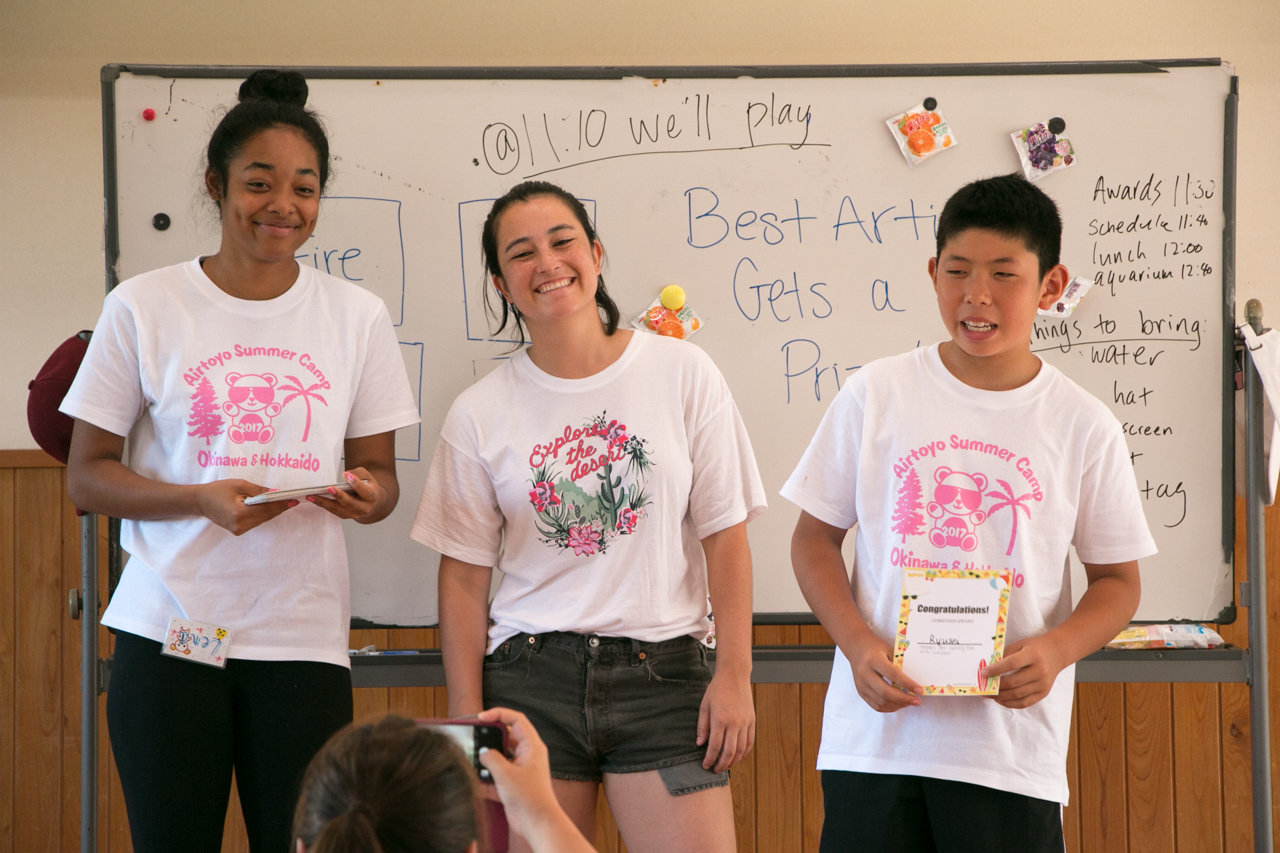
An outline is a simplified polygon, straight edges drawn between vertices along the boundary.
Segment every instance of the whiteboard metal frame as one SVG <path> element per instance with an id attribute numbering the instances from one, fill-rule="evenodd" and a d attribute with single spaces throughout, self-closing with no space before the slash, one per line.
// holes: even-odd
<path id="1" fill-rule="evenodd" d="M 1164 73 L 1171 68 L 1222 66 L 1220 57 L 1153 60 L 958 64 L 739 66 L 462 67 L 291 66 L 311 79 L 556 80 L 608 80 L 629 78 L 756 78 L 1001 76 Z M 1265 620 L 1250 619 L 1251 648 L 1244 653 L 1182 658 L 1167 652 L 1115 658 L 1116 652 L 1100 652 L 1078 663 L 1077 681 L 1248 681 L 1251 685 L 1251 720 L 1267 720 Z M 1235 521 L 1234 433 L 1235 213 L 1238 83 L 1232 76 L 1224 126 L 1222 295 L 1223 299 L 1222 468 L 1222 542 L 1225 562 L 1233 561 Z M 103 124 L 104 250 L 106 292 L 118 285 L 115 268 L 119 255 L 114 86 L 121 74 L 192 78 L 244 78 L 262 65 L 205 66 L 120 63 L 104 65 L 100 73 Z M 98 606 L 83 610 L 82 701 L 82 853 L 96 850 L 96 805 L 97 695 L 106 691 L 111 661 L 97 659 Z M 1249 409 L 1247 533 L 1249 588 L 1240 592 L 1245 607 L 1266 597 L 1261 506 L 1265 475 L 1261 475 L 1261 392 L 1251 360 L 1246 357 L 1246 381 L 1253 374 L 1253 394 L 1246 393 Z M 354 686 L 433 685 L 444 680 L 437 650 L 424 650 L 420 655 L 380 656 L 354 660 Z M 752 656 L 758 668 L 752 681 L 769 682 L 826 681 L 832 651 L 823 647 L 757 647 Z M 1271 850 L 1270 744 L 1266 726 L 1251 725 L 1255 850 Z M 86 600 L 96 605 L 97 549 L 89 547 L 90 529 L 87 516 L 82 535 L 82 588 Z M 818 624 L 811 613 L 754 613 L 754 624 Z M 1234 599 L 1219 613 L 1218 622 L 1233 622 L 1237 611 Z M 112 523 L 111 550 L 118 553 L 118 523 Z M 1262 646 L 1254 645 L 1259 630 Z M 1255 430 L 1254 407 L 1259 409 Z"/>

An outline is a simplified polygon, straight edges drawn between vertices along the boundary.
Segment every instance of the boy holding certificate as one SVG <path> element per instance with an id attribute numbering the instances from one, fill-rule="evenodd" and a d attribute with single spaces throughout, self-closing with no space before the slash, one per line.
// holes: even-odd
<path id="1" fill-rule="evenodd" d="M 1070 278 L 1059 260 L 1061 221 L 1053 201 L 1018 175 L 969 183 L 949 199 L 937 222 L 937 254 L 927 265 L 950 341 L 869 363 L 845 383 L 781 494 L 803 508 L 791 543 L 794 568 L 806 600 L 839 645 L 826 700 L 820 756 L 825 804 L 822 853 L 859 850 L 1062 851 L 1060 805 L 1069 797 L 1065 770 L 1076 660 L 1104 646 L 1135 614 L 1140 592 L 1137 559 L 1155 554 L 1119 422 L 1104 405 L 1029 350 L 1036 310 L 1054 305 Z M 1068 551 L 1072 545 L 1085 565 L 1089 587 L 1073 612 Z M 840 553 L 845 534 L 857 523 L 853 583 Z"/>

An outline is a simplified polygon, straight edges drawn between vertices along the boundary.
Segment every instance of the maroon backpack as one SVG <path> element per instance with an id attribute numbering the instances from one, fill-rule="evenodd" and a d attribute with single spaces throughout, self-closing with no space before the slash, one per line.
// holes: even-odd
<path id="1" fill-rule="evenodd" d="M 58 409 L 71 385 L 85 354 L 92 331 L 82 331 L 63 342 L 51 355 L 28 386 L 29 392 L 27 415 L 30 432 L 40 448 L 64 464 L 68 457 L 74 420 Z"/>

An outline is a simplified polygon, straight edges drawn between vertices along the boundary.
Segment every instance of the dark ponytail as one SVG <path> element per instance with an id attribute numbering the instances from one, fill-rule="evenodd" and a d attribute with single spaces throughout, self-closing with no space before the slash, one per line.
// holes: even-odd
<path id="1" fill-rule="evenodd" d="M 348 726 L 332 737 L 312 760 L 306 771 L 294 817 L 292 851 L 300 837 L 309 853 L 463 853 L 476 838 L 485 844 L 478 818 L 481 802 L 476 777 L 461 749 L 446 735 L 391 714 L 373 723 Z"/>
<path id="2" fill-rule="evenodd" d="M 339 815 L 327 823 L 316 837 L 313 843 L 307 846 L 308 853 L 385 853 L 369 810 L 363 804 L 345 813 Z"/>
<path id="3" fill-rule="evenodd" d="M 499 218 L 511 205 L 543 196 L 550 196 L 559 200 L 569 208 L 583 229 L 590 243 L 600 242 L 594 227 L 583 205 L 575 196 L 556 185 L 543 181 L 528 181 L 517 185 L 494 202 L 484 224 L 482 232 L 482 256 L 487 279 L 495 275 L 501 277 L 496 231 Z M 514 306 L 501 299 L 500 313 L 493 307 L 490 282 L 486 280 L 483 287 L 486 312 L 497 321 L 496 335 L 501 334 L 506 328 L 509 321 L 513 322 L 521 345 L 525 344 L 525 332 L 521 316 Z M 620 311 L 606 289 L 603 275 L 598 275 L 595 299 L 607 335 L 611 336 L 616 332 L 620 318 Z"/>
<path id="4" fill-rule="evenodd" d="M 219 189 L 225 194 L 228 178 L 229 164 L 251 138 L 262 131 L 275 127 L 291 127 L 301 133 L 315 150 L 319 166 L 319 182 L 322 193 L 329 177 L 329 147 L 326 133 L 316 114 L 305 108 L 309 92 L 305 78 L 298 72 L 273 69 L 261 69 L 250 75 L 239 88 L 239 103 L 224 116 L 211 136 L 207 151 L 207 167 L 217 176 Z"/>

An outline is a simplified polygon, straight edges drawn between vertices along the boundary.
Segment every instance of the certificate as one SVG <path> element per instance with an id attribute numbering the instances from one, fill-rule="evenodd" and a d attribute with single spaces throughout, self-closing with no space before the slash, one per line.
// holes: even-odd
<path id="1" fill-rule="evenodd" d="M 899 621 L 893 662 L 910 678 L 922 686 L 926 695 L 995 695 L 999 688 L 999 676 L 987 680 L 980 673 L 981 666 L 991 664 L 1002 657 L 1012 572 L 1001 570 L 909 570 L 905 571 Z"/>

